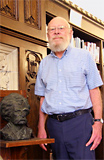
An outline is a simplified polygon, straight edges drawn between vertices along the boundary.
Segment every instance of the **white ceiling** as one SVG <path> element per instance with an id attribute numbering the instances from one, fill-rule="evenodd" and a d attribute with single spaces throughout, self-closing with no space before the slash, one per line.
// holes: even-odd
<path id="1" fill-rule="evenodd" d="M 70 1 L 82 8 L 95 16 L 99 19 L 102 19 L 100 20 L 104 21 L 104 0 L 68 0 Z"/>

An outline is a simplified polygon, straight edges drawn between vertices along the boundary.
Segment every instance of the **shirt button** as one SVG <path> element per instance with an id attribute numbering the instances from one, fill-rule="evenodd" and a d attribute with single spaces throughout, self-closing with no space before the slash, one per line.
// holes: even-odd
<path id="1" fill-rule="evenodd" d="M 58 103 L 61 105 L 61 102 Z"/>
<path id="2" fill-rule="evenodd" d="M 59 82 L 62 82 L 60 79 Z"/>
<path id="3" fill-rule="evenodd" d="M 61 69 L 58 70 L 61 72 Z"/>
<path id="4" fill-rule="evenodd" d="M 61 91 L 58 92 L 61 93 Z"/>

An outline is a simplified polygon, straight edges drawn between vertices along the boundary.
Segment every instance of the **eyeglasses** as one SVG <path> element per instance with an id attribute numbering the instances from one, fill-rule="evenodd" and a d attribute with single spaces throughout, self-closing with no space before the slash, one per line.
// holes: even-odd
<path id="1" fill-rule="evenodd" d="M 61 32 L 62 32 L 66 29 L 64 28 L 69 28 L 66 26 L 59 26 L 57 27 L 49 27 L 48 30 L 49 32 L 53 33 L 57 30 L 56 29 Z"/>

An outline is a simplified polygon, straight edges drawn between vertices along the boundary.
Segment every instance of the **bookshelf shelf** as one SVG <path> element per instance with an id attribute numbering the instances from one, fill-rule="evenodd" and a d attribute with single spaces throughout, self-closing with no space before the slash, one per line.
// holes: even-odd
<path id="1" fill-rule="evenodd" d="M 81 37 L 79 38 L 86 40 L 84 41 L 89 41 L 89 40 L 94 42 L 98 42 L 102 39 L 96 35 L 93 34 L 83 29 L 82 28 L 75 25 L 71 23 L 70 24 L 72 27 L 74 32 L 74 36 L 76 36 Z"/>

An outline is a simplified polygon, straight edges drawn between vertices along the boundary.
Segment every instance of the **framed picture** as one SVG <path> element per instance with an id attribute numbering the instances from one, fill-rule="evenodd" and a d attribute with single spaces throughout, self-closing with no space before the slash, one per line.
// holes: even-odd
<path id="1" fill-rule="evenodd" d="M 18 48 L 14 47 L 4 44 L 0 43 L 0 90 L 18 90 Z"/>

